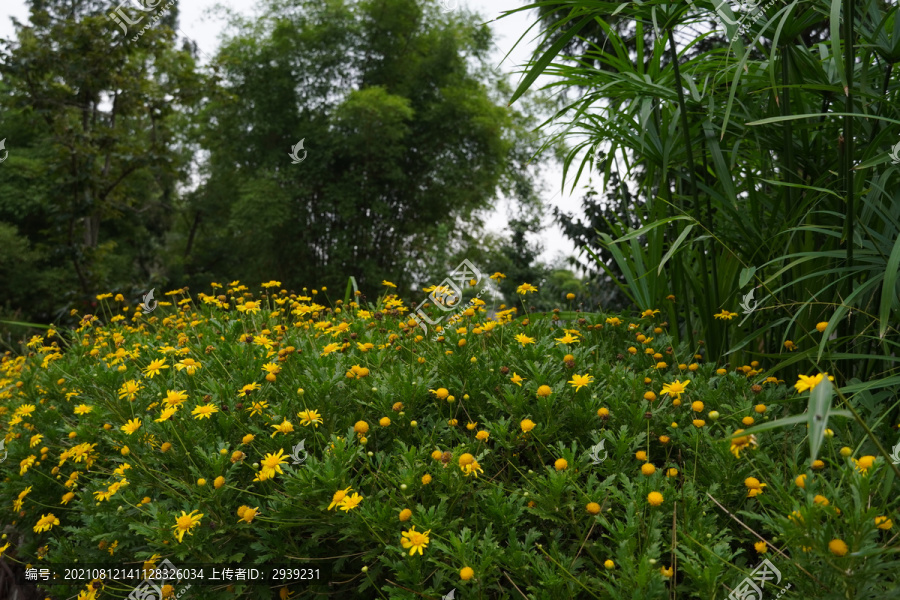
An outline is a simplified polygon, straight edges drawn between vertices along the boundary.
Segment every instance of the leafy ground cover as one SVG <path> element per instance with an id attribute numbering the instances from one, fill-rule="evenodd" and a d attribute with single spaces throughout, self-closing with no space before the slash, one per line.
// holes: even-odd
<path id="1" fill-rule="evenodd" d="M 8 456 L 0 466 L 0 518 L 3 524 L 2 561 L 28 566 L 206 564 L 319 566 L 324 580 L 262 586 L 173 581 L 164 592 L 180 598 L 362 597 L 366 598 L 469 598 L 725 598 L 766 558 L 780 571 L 780 579 L 765 586 L 765 597 L 890 598 L 897 588 L 897 471 L 866 430 L 890 446 L 893 426 L 883 405 L 857 395 L 848 400 L 865 423 L 832 416 L 813 461 L 803 424 L 734 436 L 743 430 L 804 413 L 811 393 L 831 386 L 825 373 L 769 374 L 762 365 L 714 364 L 704 359 L 704 348 L 672 347 L 667 325 L 653 309 L 639 314 L 559 313 L 528 315 L 526 285 L 523 306 L 491 312 L 479 299 L 435 340 L 410 320 L 408 308 L 389 290 L 373 304 L 329 300 L 327 289 L 289 293 L 276 282 L 265 283 L 261 294 L 235 282 L 194 296 L 177 289 L 149 315 L 111 294 L 100 295 L 100 315 L 84 315 L 79 328 L 32 338 L 24 356 L 4 355 L 0 372 L 0 425 Z M 44 588 L 50 598 L 126 598 L 135 585 L 109 580 Z"/>

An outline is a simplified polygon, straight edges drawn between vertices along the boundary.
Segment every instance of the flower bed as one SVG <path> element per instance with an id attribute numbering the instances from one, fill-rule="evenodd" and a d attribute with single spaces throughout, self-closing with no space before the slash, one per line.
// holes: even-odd
<path id="1" fill-rule="evenodd" d="M 755 365 L 708 364 L 699 349 L 671 348 L 667 328 L 651 310 L 639 315 L 580 314 L 563 329 L 548 315 L 518 315 L 509 309 L 488 320 L 481 300 L 435 342 L 410 320 L 407 309 L 394 295 L 367 309 L 326 300 L 324 291 L 290 295 L 271 281 L 261 299 L 237 283 L 194 300 L 178 290 L 151 315 L 103 294 L 103 316 L 85 316 L 79 329 L 31 339 L 29 356 L 5 356 L 0 369 L 0 420 L 8 457 L 0 466 L 3 560 L 59 571 L 89 564 L 140 570 L 168 564 L 180 570 L 163 591 L 175 598 L 296 597 L 439 598 L 453 592 L 457 598 L 634 598 L 668 598 L 675 587 L 679 597 L 727 597 L 766 558 L 780 573 L 765 586 L 766 598 L 789 586 L 785 597 L 890 597 L 899 572 L 892 527 L 900 497 L 893 469 L 855 421 L 834 419 L 816 462 L 810 461 L 803 425 L 732 438 L 734 432 L 803 410 L 807 395 L 824 377 L 805 377 L 796 390 Z M 54 598 L 125 598 L 144 577 L 82 569 L 78 586 L 39 584 Z M 209 581 L 210 568 L 283 568 L 259 586 L 238 578 Z"/>

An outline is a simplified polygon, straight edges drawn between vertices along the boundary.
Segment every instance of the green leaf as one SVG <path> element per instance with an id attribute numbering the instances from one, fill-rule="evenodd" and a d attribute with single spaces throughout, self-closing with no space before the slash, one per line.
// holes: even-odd
<path id="1" fill-rule="evenodd" d="M 49 329 L 52 327 L 48 325 L 23 322 L 13 321 L 0 320 L 0 323 L 5 324 L 21 326 L 38 328 Z"/>
<path id="2" fill-rule="evenodd" d="M 529 63 L 530 67 L 522 81 L 510 99 L 509 106 L 513 103 L 527 91 L 527 90 L 549 65 L 558 54 L 569 42 L 586 24 L 594 19 L 594 15 L 588 15 L 558 38 L 554 44 L 535 62 Z"/>
<path id="3" fill-rule="evenodd" d="M 810 393 L 807 413 L 809 429 L 808 433 L 809 437 L 811 460 L 816 460 L 824 435 L 834 394 L 832 383 L 826 376 L 821 382 L 816 385 Z"/>
<path id="4" fill-rule="evenodd" d="M 628 241 L 637 238 L 646 233 L 664 224 L 678 220 L 683 220 L 694 221 L 693 217 L 685 216 L 675 216 L 658 220 L 626 234 L 611 242 L 613 244 L 617 244 L 621 242 Z"/>
<path id="5" fill-rule="evenodd" d="M 881 299 L 879 313 L 879 318 L 880 324 L 879 333 L 880 337 L 884 338 L 888 325 L 888 321 L 893 304 L 896 298 L 896 284 L 900 267 L 900 237 L 899 235 L 888 259 L 881 291 Z"/>
<path id="6" fill-rule="evenodd" d="M 348 280 L 345 292 L 344 303 L 344 307 L 348 306 L 350 300 L 351 290 L 351 286 L 354 293 L 358 290 L 357 284 L 354 276 L 350 276 Z"/>
<path id="7" fill-rule="evenodd" d="M 693 222 L 685 227 L 676 239 L 670 248 L 663 257 L 658 266 L 657 275 L 661 274 L 663 268 L 666 262 L 668 261 L 690 232 L 694 226 Z"/>
<path id="8" fill-rule="evenodd" d="M 745 267 L 741 272 L 739 278 L 739 288 L 743 288 L 754 276 L 756 272 L 756 267 Z"/>
<path id="9" fill-rule="evenodd" d="M 811 113 L 799 114 L 771 117 L 746 123 L 746 125 L 763 125 L 791 120 L 810 119 L 822 119 L 826 117 L 838 117 L 849 116 L 869 120 L 879 120 L 900 125 L 900 120 L 893 119 L 875 114 L 846 113 L 842 112 L 829 112 L 827 113 Z"/>
<path id="10" fill-rule="evenodd" d="M 806 415 L 797 415 L 780 419 L 767 423 L 760 424 L 740 432 L 741 433 L 734 433 L 725 440 L 731 440 L 736 437 L 747 435 L 751 435 L 765 431 L 778 428 L 791 426 L 805 422 L 808 420 Z"/>
<path id="11" fill-rule="evenodd" d="M 834 61 L 835 70 L 840 78 L 844 90 L 848 89 L 848 83 L 842 55 L 841 41 L 841 12 L 842 0 L 831 0 L 830 15 L 830 41 L 832 48 L 832 58 Z"/>

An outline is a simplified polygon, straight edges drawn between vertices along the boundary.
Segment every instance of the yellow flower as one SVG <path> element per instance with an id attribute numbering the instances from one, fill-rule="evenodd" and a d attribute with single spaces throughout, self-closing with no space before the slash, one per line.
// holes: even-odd
<path id="1" fill-rule="evenodd" d="M 292 423 L 285 418 L 282 423 L 277 425 L 271 425 L 276 430 L 269 436 L 273 438 L 279 433 L 286 435 L 295 431 L 294 430 Z"/>
<path id="2" fill-rule="evenodd" d="M 136 395 L 142 388 L 141 384 L 133 380 L 124 382 L 119 390 L 118 397 L 122 399 L 126 398 L 130 401 L 134 401 Z"/>
<path id="3" fill-rule="evenodd" d="M 568 467 L 568 463 L 565 458 L 560 458 L 555 461 L 554 466 L 557 471 L 566 470 Z"/>
<path id="4" fill-rule="evenodd" d="M 856 469 L 862 473 L 867 474 L 869 469 L 874 465 L 876 459 L 874 456 L 868 455 L 862 457 L 859 459 L 853 459 L 856 464 Z"/>
<path id="5" fill-rule="evenodd" d="M 408 521 L 411 517 L 413 512 L 409 509 L 404 509 L 400 512 L 399 516 L 399 520 L 402 522 Z"/>
<path id="6" fill-rule="evenodd" d="M 461 469 L 466 477 L 473 475 L 477 478 L 479 472 L 483 473 L 483 469 L 482 469 L 477 461 L 469 454 L 464 454 L 460 459 L 460 465 Z M 463 457 L 467 457 L 466 456 L 470 457 L 471 461 L 464 465 L 463 462 Z"/>
<path id="7" fill-rule="evenodd" d="M 125 424 L 127 425 L 123 425 L 120 429 L 130 435 L 134 433 L 138 429 L 142 426 L 140 419 L 132 419 Z"/>
<path id="8" fill-rule="evenodd" d="M 768 544 L 764 541 L 759 541 L 754 544 L 755 549 L 758 554 L 762 554 L 767 553 L 768 549 Z"/>
<path id="9" fill-rule="evenodd" d="M 652 506 L 659 506 L 664 500 L 663 495 L 658 492 L 654 491 L 649 493 L 647 497 L 648 503 Z"/>
<path id="10" fill-rule="evenodd" d="M 825 330 L 828 326 L 828 322 L 827 321 L 823 321 L 816 324 L 816 330 L 821 333 L 825 331 Z"/>
<path id="11" fill-rule="evenodd" d="M 211 403 L 204 405 L 199 405 L 194 408 L 191 413 L 195 419 L 211 418 L 211 415 L 220 411 Z"/>
<path id="12" fill-rule="evenodd" d="M 15 416 L 27 417 L 31 415 L 35 410 L 35 405 L 31 404 L 24 404 L 18 407 L 14 413 Z"/>
<path id="13" fill-rule="evenodd" d="M 793 341 L 789 340 L 788 340 L 784 342 L 784 345 L 787 350 L 792 351 L 796 350 L 797 346 L 796 345 Z"/>
<path id="14" fill-rule="evenodd" d="M 532 285 L 528 283 L 523 283 L 522 285 L 518 286 L 516 290 L 518 294 L 523 295 L 530 292 L 532 293 L 538 291 L 538 289 Z"/>
<path id="15" fill-rule="evenodd" d="M 534 429 L 536 425 L 534 422 L 529 419 L 524 419 L 520 424 L 521 429 L 525 433 L 527 433 Z"/>
<path id="16" fill-rule="evenodd" d="M 810 377 L 811 376 L 798 375 L 798 382 L 793 386 L 797 389 L 798 393 L 802 393 L 807 390 L 811 392 L 815 387 L 817 385 L 822 382 L 826 373 Z M 833 376 L 827 376 L 830 381 L 834 380 Z"/>
<path id="17" fill-rule="evenodd" d="M 496 281 L 502 278 L 506 278 L 507 277 L 503 274 L 499 272 L 495 272 L 494 274 L 490 276 L 490 280 L 491 279 Z"/>
<path id="18" fill-rule="evenodd" d="M 156 375 L 160 374 L 160 370 L 169 368 L 166 364 L 165 359 L 155 359 L 143 370 L 145 374 L 152 379 Z"/>
<path id="19" fill-rule="evenodd" d="M 466 581 L 471 580 L 474 576 L 474 570 L 469 567 L 463 567 L 460 571 L 460 579 Z"/>
<path id="20" fill-rule="evenodd" d="M 836 556 L 841 557 L 847 554 L 849 550 L 848 545 L 842 540 L 838 539 L 834 539 L 829 542 L 828 547 L 830 552 Z"/>
<path id="21" fill-rule="evenodd" d="M 244 385 L 239 392 L 239 397 L 244 397 L 248 395 L 254 391 L 260 389 L 261 385 L 255 382 L 250 384 Z"/>
<path id="22" fill-rule="evenodd" d="M 573 388 L 574 386 L 576 392 L 580 390 L 581 388 L 586 386 L 592 382 L 594 378 L 590 374 L 582 375 L 573 374 L 572 379 L 568 382 Z"/>
<path id="23" fill-rule="evenodd" d="M 310 425 L 315 425 L 317 429 L 322 422 L 322 414 L 321 416 L 317 410 L 302 410 L 296 414 L 300 419 L 300 424 L 307 428 Z"/>
<path id="24" fill-rule="evenodd" d="M 512 382 L 520 386 L 521 388 L 521 382 L 524 381 L 524 378 L 520 377 L 515 371 L 513 375 L 510 379 Z"/>
<path id="25" fill-rule="evenodd" d="M 641 315 L 643 319 L 644 318 L 651 318 L 660 312 L 658 309 L 649 309 L 642 311 Z"/>
<path id="26" fill-rule="evenodd" d="M 402 538 L 401 543 L 404 548 L 410 550 L 409 556 L 413 556 L 417 552 L 421 555 L 423 555 L 423 549 L 428 546 L 430 530 L 423 532 L 419 532 L 415 531 L 415 525 L 410 530 L 401 534 Z"/>
<path id="27" fill-rule="evenodd" d="M 159 418 L 155 419 L 154 422 L 162 422 L 167 420 L 173 416 L 178 410 L 175 406 L 170 408 L 165 408 L 162 412 Z"/>
<path id="28" fill-rule="evenodd" d="M 322 352 L 319 356 L 325 356 L 329 354 L 339 350 L 341 348 L 341 344 L 335 343 L 330 343 L 324 347 Z"/>
<path id="29" fill-rule="evenodd" d="M 264 481 L 273 478 L 276 473 L 283 474 L 281 467 L 281 465 L 286 463 L 286 457 L 282 448 L 276 453 L 267 453 L 266 457 L 261 462 L 261 471 L 253 481 Z"/>
<path id="30" fill-rule="evenodd" d="M 339 509 L 348 512 L 353 509 L 357 507 L 363 498 L 358 493 L 354 492 L 353 496 L 345 496 L 339 505 Z"/>
<path id="31" fill-rule="evenodd" d="M 49 513 L 46 515 L 42 515 L 33 529 L 34 532 L 41 532 L 50 530 L 54 525 L 59 525 L 60 523 L 59 519 L 54 516 L 53 513 Z"/>
<path id="32" fill-rule="evenodd" d="M 745 436 L 740 436 L 734 437 L 731 441 L 730 450 L 736 458 L 740 458 L 740 451 L 750 447 L 756 448 L 758 446 L 755 435 Z M 743 429 L 738 429 L 733 433 L 738 434 L 744 431 Z"/>
<path id="33" fill-rule="evenodd" d="M 262 414 L 269 406 L 266 400 L 262 400 L 252 402 L 251 407 L 247 409 L 250 413 L 251 417 L 258 414 Z"/>
<path id="34" fill-rule="evenodd" d="M 646 463 L 641 466 L 641 472 L 646 476 L 653 475 L 656 471 L 656 467 L 651 463 Z"/>
<path id="35" fill-rule="evenodd" d="M 733 313 L 723 309 L 720 313 L 714 315 L 715 318 L 725 320 L 732 320 L 739 313 Z"/>
<path id="36" fill-rule="evenodd" d="M 806 474 L 801 474 L 795 478 L 795 485 L 803 489 L 805 489 L 805 482 L 807 477 Z"/>
<path id="37" fill-rule="evenodd" d="M 436 390 L 428 390 L 432 393 L 440 400 L 445 400 L 449 395 L 449 390 L 445 388 L 441 387 Z"/>
<path id="38" fill-rule="evenodd" d="M 188 375 L 194 375 L 195 372 L 202 367 L 201 363 L 192 358 L 186 358 L 181 361 L 175 364 L 175 368 L 179 371 L 186 370 Z"/>
<path id="39" fill-rule="evenodd" d="M 188 397 L 187 391 L 182 390 L 167 390 L 166 397 L 162 402 L 168 407 L 177 407 L 184 403 Z"/>
<path id="40" fill-rule="evenodd" d="M 85 404 L 79 404 L 74 409 L 74 413 L 80 415 L 84 415 L 90 413 L 94 408 Z"/>
<path id="41" fill-rule="evenodd" d="M 688 380 L 681 382 L 677 379 L 673 382 L 664 384 L 662 388 L 662 392 L 675 399 L 680 399 L 680 397 L 686 390 L 686 386 L 692 381 Z"/>
<path id="42" fill-rule="evenodd" d="M 520 333 L 515 336 L 516 341 L 520 343 L 523 347 L 527 344 L 535 344 L 535 339 Z"/>
<path id="43" fill-rule="evenodd" d="M 200 520 L 203 516 L 203 513 L 195 516 L 196 510 L 192 510 L 190 514 L 189 514 L 181 510 L 181 516 L 176 519 L 175 523 L 172 527 L 175 531 L 175 537 L 177 537 L 180 544 L 184 538 L 184 534 L 193 535 L 191 531 L 194 527 L 200 526 Z"/>
<path id="44" fill-rule="evenodd" d="M 752 477 L 748 477 L 744 483 L 748 490 L 747 497 L 755 497 L 763 492 L 762 488 L 766 487 L 768 485 L 760 482 L 757 478 Z"/>
<path id="45" fill-rule="evenodd" d="M 877 528 L 884 530 L 888 530 L 892 528 L 892 520 L 885 516 L 880 516 L 875 518 L 875 524 Z"/>
<path id="46" fill-rule="evenodd" d="M 664 567 L 660 567 L 660 572 L 664 577 L 668 578 L 672 578 L 674 574 L 674 569 L 673 567 L 669 567 L 668 569 Z"/>
<path id="47" fill-rule="evenodd" d="M 556 345 L 565 344 L 563 345 L 578 343 L 581 341 L 578 338 L 574 337 L 569 333 L 567 332 L 563 337 L 559 338 L 553 338 L 559 343 Z"/>
<path id="48" fill-rule="evenodd" d="M 348 487 L 347 489 L 341 490 L 336 491 L 333 495 L 332 501 L 327 510 L 332 510 L 336 506 L 340 505 L 344 500 L 346 496 L 352 489 L 352 487 Z"/>
<path id="49" fill-rule="evenodd" d="M 550 386 L 545 385 L 541 385 L 538 389 L 536 393 L 537 397 L 548 397 L 552 392 Z"/>

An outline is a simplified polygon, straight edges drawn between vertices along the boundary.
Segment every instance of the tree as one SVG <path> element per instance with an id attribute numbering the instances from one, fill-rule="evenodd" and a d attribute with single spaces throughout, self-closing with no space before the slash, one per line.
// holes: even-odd
<path id="1" fill-rule="evenodd" d="M 169 222 L 173 200 L 187 160 L 181 113 L 188 111 L 203 92 L 204 80 L 197 74 L 191 52 L 174 49 L 177 9 L 165 14 L 136 40 L 133 28 L 126 37 L 108 15 L 111 3 L 95 0 L 33 0 L 29 25 L 15 22 L 16 40 L 4 40 L 0 71 L 8 93 L 1 95 L 7 122 L 15 123 L 21 135 L 7 141 L 14 149 L 14 162 L 4 166 L 4 175 L 0 179 L 0 197 L 10 199 L 0 204 L 0 219 L 16 227 L 5 234 L 21 236 L 39 251 L 34 260 L 41 271 L 68 268 L 55 282 L 63 285 L 52 296 L 30 294 L 27 299 L 33 317 L 50 321 L 60 304 L 86 303 L 92 294 L 116 285 L 150 283 L 155 249 L 161 244 Z M 133 11 L 128 19 L 150 24 L 154 13 L 140 15 Z M 25 301 L 6 290 L 0 292 L 0 301 Z M 5 172 L 15 165 L 23 170 Z"/>
<path id="2" fill-rule="evenodd" d="M 233 273 L 235 278 L 258 278 L 261 272 L 299 289 L 303 285 L 342 286 L 352 274 L 364 292 L 373 295 L 387 278 L 404 291 L 439 270 L 433 257 L 450 256 L 479 235 L 480 215 L 502 189 L 522 185 L 528 178 L 521 164 L 521 118 L 496 99 L 497 87 L 483 82 L 491 32 L 472 15 L 444 15 L 431 1 L 413 0 L 354 1 L 330 3 L 301 0 L 293 4 L 268 1 L 262 21 L 234 21 L 238 33 L 224 43 L 218 58 L 225 84 L 204 110 L 204 145 L 210 153 L 206 182 L 185 205 L 186 223 L 201 223 L 193 234 L 182 226 L 177 232 L 184 244 L 192 240 L 183 273 L 194 281 L 207 279 L 213 271 Z M 301 163 L 293 164 L 288 152 L 302 140 Z"/>

